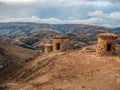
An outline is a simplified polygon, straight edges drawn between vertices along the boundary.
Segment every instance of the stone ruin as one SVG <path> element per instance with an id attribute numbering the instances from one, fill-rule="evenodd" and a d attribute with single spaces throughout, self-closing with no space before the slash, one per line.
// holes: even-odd
<path id="1" fill-rule="evenodd" d="M 69 37 L 61 35 L 60 35 L 53 37 L 53 51 L 64 51 L 70 48 L 70 41 Z"/>
<path id="2" fill-rule="evenodd" d="M 45 44 L 44 47 L 44 51 L 45 53 L 49 53 L 53 51 L 53 45 L 51 44 Z"/>
<path id="3" fill-rule="evenodd" d="M 65 51 L 72 48 L 72 44 L 71 46 L 69 37 L 62 35 L 58 35 L 54 37 L 53 38 L 53 44 L 45 44 L 44 47 L 44 52 L 47 53 L 54 51 L 54 52 Z"/>
<path id="4" fill-rule="evenodd" d="M 96 55 L 99 56 L 107 56 L 116 55 L 117 54 L 116 49 L 116 39 L 118 38 L 117 35 L 109 33 L 102 33 L 97 35 L 98 41 L 98 43 L 96 49 Z M 62 35 L 58 35 L 54 37 L 53 38 L 53 43 L 51 44 L 45 44 L 44 47 L 44 51 L 45 53 L 49 53 L 53 51 L 55 52 L 59 52 L 68 50 L 73 48 L 74 47 L 70 45 L 70 41 L 69 37 Z"/>
<path id="5" fill-rule="evenodd" d="M 102 33 L 97 35 L 98 41 L 98 42 L 96 50 L 97 56 L 107 56 L 116 55 L 116 39 L 118 38 L 117 35 L 109 33 Z"/>

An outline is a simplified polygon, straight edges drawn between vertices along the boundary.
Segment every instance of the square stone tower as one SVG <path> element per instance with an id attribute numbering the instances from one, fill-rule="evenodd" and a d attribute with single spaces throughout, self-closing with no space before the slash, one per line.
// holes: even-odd
<path id="1" fill-rule="evenodd" d="M 97 56 L 107 56 L 116 55 L 116 39 L 118 38 L 117 35 L 109 33 L 102 33 L 97 35 L 98 41 L 96 52 L 97 52 Z"/>
<path id="2" fill-rule="evenodd" d="M 54 37 L 53 38 L 53 51 L 64 51 L 68 49 L 69 47 L 70 42 L 69 44 L 70 40 L 69 37 L 62 35 L 58 35 Z"/>
<path id="3" fill-rule="evenodd" d="M 51 44 L 45 44 L 44 47 L 44 51 L 45 53 L 49 53 L 53 51 L 53 45 Z"/>

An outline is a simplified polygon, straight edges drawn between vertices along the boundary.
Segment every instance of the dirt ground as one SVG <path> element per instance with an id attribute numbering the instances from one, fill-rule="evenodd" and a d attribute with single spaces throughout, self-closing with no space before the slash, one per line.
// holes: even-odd
<path id="1" fill-rule="evenodd" d="M 15 72 L 9 75 L 9 76 L 4 83 L 1 84 L 0 90 L 120 90 L 120 55 L 115 56 L 97 57 L 96 56 L 96 52 L 93 50 L 88 50 L 82 49 L 84 50 L 75 50 L 63 52 L 56 53 L 44 54 L 33 60 L 24 64 L 23 66 L 16 71 L 12 71 Z M 118 46 L 118 51 L 119 55 L 120 48 Z"/>

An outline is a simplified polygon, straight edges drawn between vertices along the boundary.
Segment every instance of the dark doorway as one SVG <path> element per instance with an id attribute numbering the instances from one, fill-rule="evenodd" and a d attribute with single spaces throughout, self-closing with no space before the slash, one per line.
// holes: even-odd
<path id="1" fill-rule="evenodd" d="M 56 49 L 59 50 L 60 48 L 60 43 L 56 43 Z"/>
<path id="2" fill-rule="evenodd" d="M 107 48 L 106 51 L 111 51 L 111 45 L 113 44 L 107 44 Z"/>

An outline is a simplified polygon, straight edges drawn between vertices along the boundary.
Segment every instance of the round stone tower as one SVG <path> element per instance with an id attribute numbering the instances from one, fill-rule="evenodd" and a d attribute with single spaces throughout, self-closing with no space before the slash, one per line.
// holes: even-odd
<path id="1" fill-rule="evenodd" d="M 98 41 L 96 52 L 97 52 L 97 56 L 105 56 L 116 55 L 116 39 L 118 38 L 115 34 L 107 33 L 102 33 L 97 35 Z"/>
<path id="2" fill-rule="evenodd" d="M 53 45 L 51 44 L 45 44 L 44 47 L 44 51 L 45 53 L 49 53 L 53 51 Z"/>
<path id="3" fill-rule="evenodd" d="M 68 49 L 69 47 L 69 41 L 70 41 L 69 37 L 63 35 L 60 35 L 53 37 L 53 51 L 64 51 Z"/>

